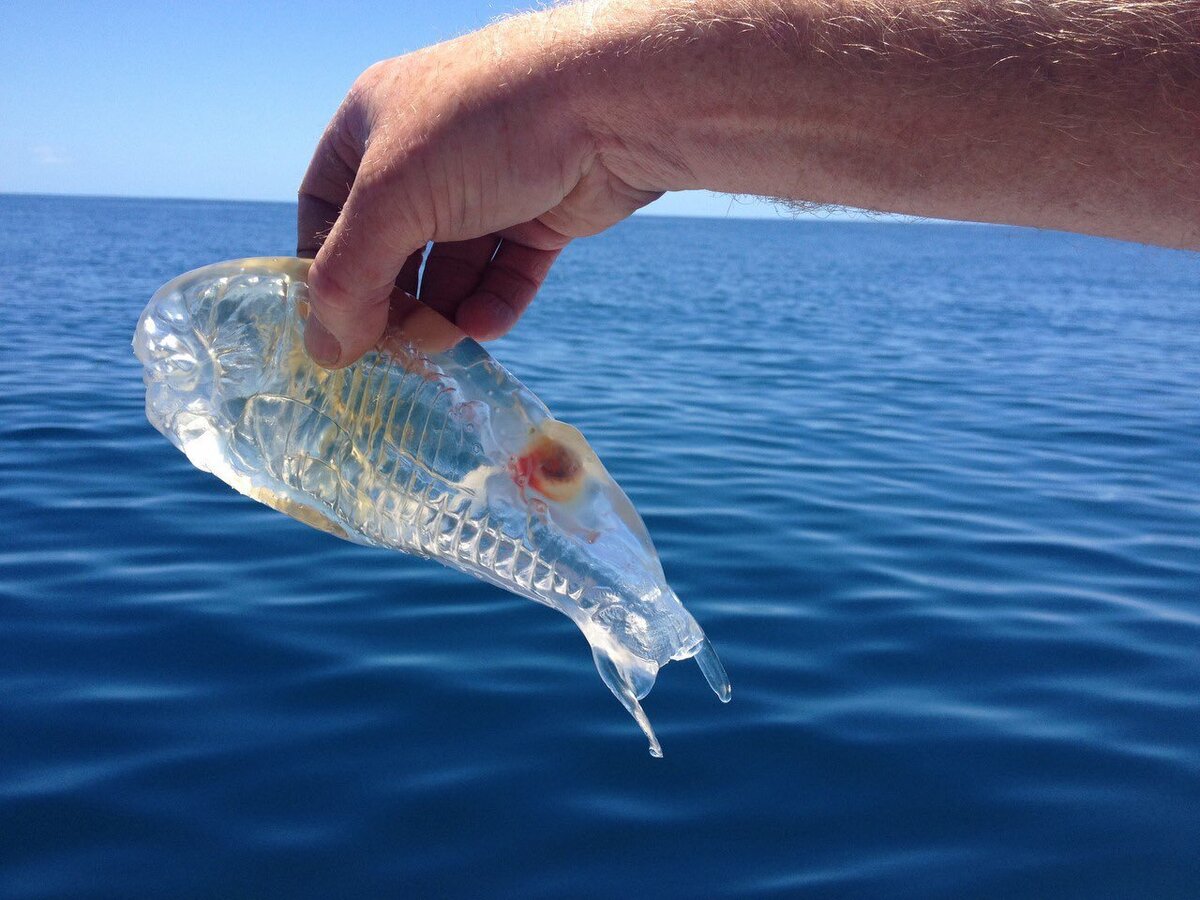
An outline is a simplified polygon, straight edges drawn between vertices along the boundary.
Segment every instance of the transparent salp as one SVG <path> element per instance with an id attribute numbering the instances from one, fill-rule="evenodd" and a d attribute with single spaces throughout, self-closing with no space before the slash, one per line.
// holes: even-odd
<path id="1" fill-rule="evenodd" d="M 133 346 L 144 367 L 147 417 L 196 467 L 212 473 L 241 492 L 303 522 L 348 540 L 425 556 L 558 610 L 574 620 L 590 644 L 603 680 L 647 734 L 652 755 L 661 756 L 660 746 L 639 701 L 650 691 L 661 665 L 694 657 L 717 696 L 728 701 L 731 691 L 724 669 L 702 630 L 667 584 L 657 553 L 638 513 L 578 430 L 553 418 L 541 402 L 482 348 L 436 314 L 415 302 L 394 308 L 388 333 L 378 348 L 347 368 L 330 372 L 310 361 L 303 346 L 308 260 L 263 257 L 219 263 L 177 277 L 155 293 L 139 320 Z"/>

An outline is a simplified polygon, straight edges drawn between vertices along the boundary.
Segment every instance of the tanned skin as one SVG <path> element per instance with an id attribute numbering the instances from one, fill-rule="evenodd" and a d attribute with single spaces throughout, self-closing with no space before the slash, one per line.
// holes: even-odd
<path id="1" fill-rule="evenodd" d="M 1200 0 L 611 0 L 558 7 L 508 19 L 455 40 L 375 64 L 357 80 L 321 140 L 300 190 L 298 252 L 315 258 L 307 346 L 318 363 L 347 366 L 379 340 L 392 305 L 415 293 L 423 250 L 432 241 L 419 297 L 479 340 L 509 331 L 532 300 L 559 252 L 570 240 L 602 231 L 667 191 L 698 188 L 937 217 L 1052 228 L 1200 250 Z"/>

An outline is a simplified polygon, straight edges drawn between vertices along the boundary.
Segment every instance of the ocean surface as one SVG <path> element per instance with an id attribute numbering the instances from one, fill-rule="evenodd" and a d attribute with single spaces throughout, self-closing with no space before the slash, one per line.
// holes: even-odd
<path id="1" fill-rule="evenodd" d="M 565 617 L 429 562 L 343 543 L 258 505 L 197 470 L 144 421 L 141 373 L 128 341 L 149 294 L 174 274 L 218 259 L 291 252 L 294 208 L 286 205 L 0 196 L 0 897 L 578 897 L 1195 898 L 1200 890 L 1200 256 L 1080 237 L 969 225 L 640 219 L 568 248 L 524 322 L 491 350 L 560 416 L 580 427 L 644 515 L 672 584 L 716 644 L 733 682 L 733 703 L 719 705 L 691 662 L 666 667 L 646 705 L 667 755 L 652 760 L 639 731 L 596 676 L 585 642 Z"/>

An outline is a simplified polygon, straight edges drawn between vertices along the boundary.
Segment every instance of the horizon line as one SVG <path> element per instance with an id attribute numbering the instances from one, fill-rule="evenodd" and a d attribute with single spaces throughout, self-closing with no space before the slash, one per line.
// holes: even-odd
<path id="1" fill-rule="evenodd" d="M 669 219 L 693 219 L 723 221 L 757 221 L 793 223 L 834 223 L 902 225 L 923 224 L 945 225 L 950 224 L 993 226 L 989 223 L 935 219 L 899 213 L 889 213 L 845 207 L 818 208 L 811 211 L 788 213 L 785 209 L 777 207 L 776 215 L 725 215 L 646 211 L 642 208 L 634 212 L 631 217 Z M 191 197 L 183 196 L 0 190 L 0 196 L 95 200 L 169 201 L 173 202 L 284 205 L 295 206 L 297 201 L 255 198 Z M 728 195 L 735 203 L 739 195 Z M 769 202 L 771 198 L 756 198 Z"/>

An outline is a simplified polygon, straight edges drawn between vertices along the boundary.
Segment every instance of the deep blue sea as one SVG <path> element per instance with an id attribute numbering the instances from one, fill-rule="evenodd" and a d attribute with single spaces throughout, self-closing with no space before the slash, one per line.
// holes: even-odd
<path id="1" fill-rule="evenodd" d="M 280 205 L 1 196 L 0 217 L 0 896 L 7 898 L 612 897 L 1197 898 L 1200 885 L 1200 256 L 1086 238 L 995 227 L 860 222 L 639 219 L 568 248 L 526 319 L 491 351 L 560 416 L 581 428 L 645 517 L 672 583 L 719 649 L 733 682 L 733 703 L 718 704 L 691 663 L 668 666 L 646 704 L 667 756 L 659 761 L 595 673 L 585 641 L 565 617 L 429 562 L 343 543 L 248 500 L 195 469 L 144 421 L 141 374 L 128 342 L 147 297 L 167 278 L 213 260 L 292 251 L 294 208 Z"/>

